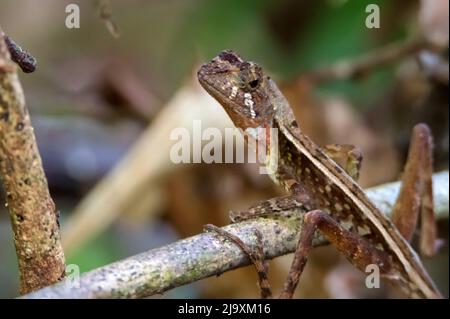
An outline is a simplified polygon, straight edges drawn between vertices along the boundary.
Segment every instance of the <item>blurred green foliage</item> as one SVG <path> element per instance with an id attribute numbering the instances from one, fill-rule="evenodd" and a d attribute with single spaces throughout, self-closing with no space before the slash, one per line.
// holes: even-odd
<path id="1" fill-rule="evenodd" d="M 66 256 L 66 264 L 77 264 L 81 272 L 85 272 L 118 260 L 124 257 L 119 248 L 118 238 L 111 232 L 106 232 L 94 239 L 89 241 L 71 255 Z"/>

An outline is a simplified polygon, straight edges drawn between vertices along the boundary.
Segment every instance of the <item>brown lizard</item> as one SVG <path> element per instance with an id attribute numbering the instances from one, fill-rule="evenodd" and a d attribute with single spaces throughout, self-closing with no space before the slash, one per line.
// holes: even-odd
<path id="1" fill-rule="evenodd" d="M 230 218 L 235 222 L 256 217 L 276 215 L 280 211 L 297 206 L 308 212 L 301 217 L 303 225 L 292 265 L 280 297 L 291 299 L 307 260 L 315 232 L 319 230 L 350 262 L 362 271 L 370 264 L 379 265 L 380 276 L 412 298 L 441 298 L 440 293 L 426 271 L 416 253 L 409 244 L 417 223 L 419 212 L 421 216 L 421 251 L 428 255 L 434 254 L 436 234 L 433 205 L 431 176 L 432 172 L 432 140 L 429 128 L 424 124 L 417 124 L 414 129 L 400 195 L 393 210 L 393 223 L 372 204 L 356 181 L 362 157 L 358 149 L 348 145 L 336 145 L 320 148 L 302 132 L 287 101 L 274 83 L 256 63 L 246 61 L 230 50 L 226 50 L 200 68 L 198 78 L 203 88 L 221 104 L 236 126 L 246 131 L 249 137 L 255 139 L 265 138 L 255 134 L 255 128 L 274 128 L 278 130 L 278 143 L 267 147 L 267 166 L 273 165 L 272 157 L 279 156 L 277 165 L 270 175 L 274 182 L 285 188 L 290 195 L 258 203 L 245 212 L 235 214 Z M 257 267 L 263 296 L 270 296 L 270 291 L 262 263 L 263 253 L 254 253 L 233 235 L 208 226 L 236 243 L 249 255 L 251 260 Z M 344 153 L 348 157 L 345 169 L 341 168 L 334 160 Z"/>

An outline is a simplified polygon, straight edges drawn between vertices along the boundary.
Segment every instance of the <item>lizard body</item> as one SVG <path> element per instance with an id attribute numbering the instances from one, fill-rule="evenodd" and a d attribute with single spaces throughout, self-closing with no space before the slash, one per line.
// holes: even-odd
<path id="1" fill-rule="evenodd" d="M 270 175 L 274 182 L 282 186 L 294 196 L 295 200 L 309 210 L 320 209 L 337 221 L 344 229 L 364 239 L 360 245 L 349 245 L 345 242 L 338 243 L 340 250 L 363 272 L 367 264 L 375 263 L 380 267 L 382 276 L 409 296 L 419 298 L 440 298 L 440 294 L 424 268 L 415 252 L 389 219 L 385 216 L 372 204 L 356 181 L 318 146 L 303 134 L 288 103 L 274 82 L 264 74 L 260 66 L 252 62 L 245 61 L 232 51 L 226 50 L 199 69 L 198 76 L 199 82 L 224 108 L 236 126 L 245 130 L 255 139 L 260 138 L 252 133 L 258 127 L 278 129 L 278 144 L 268 146 L 269 159 L 267 165 L 271 165 L 270 157 L 279 156 L 278 166 Z M 376 251 L 369 257 L 360 253 L 360 248 L 372 244 Z M 426 131 L 427 127 L 423 126 L 417 129 Z"/>

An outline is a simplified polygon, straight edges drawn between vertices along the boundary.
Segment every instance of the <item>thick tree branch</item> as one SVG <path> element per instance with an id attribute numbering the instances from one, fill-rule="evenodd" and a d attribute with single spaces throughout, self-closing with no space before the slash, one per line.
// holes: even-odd
<path id="1" fill-rule="evenodd" d="M 14 241 L 18 260 L 20 275 L 20 293 L 26 293 L 47 286 L 56 282 L 64 276 L 65 268 L 64 255 L 60 240 L 58 219 L 53 201 L 50 196 L 46 178 L 43 170 L 40 156 L 27 109 L 25 105 L 24 95 L 16 71 L 15 65 L 11 60 L 3 35 L 0 29 L 0 174 L 5 192 L 6 202 L 10 215 L 14 236 Z"/>
<path id="2" fill-rule="evenodd" d="M 82 275 L 79 281 L 66 281 L 40 290 L 22 297 L 29 298 L 141 298 L 162 293 L 167 290 L 234 269 L 248 264 L 249 260 L 237 246 L 211 233 L 203 233 L 166 246 L 143 253 L 89 272 Z M 295 251 L 300 225 L 295 219 L 285 220 L 258 219 L 228 226 L 224 228 L 243 239 L 246 244 L 252 246 L 255 241 L 254 229 L 257 228 L 263 235 L 265 254 L 267 258 L 272 258 Z M 433 176 L 435 202 L 438 218 L 448 218 L 449 202 L 449 172 L 441 172 Z M 399 182 L 372 188 L 366 193 L 384 213 L 389 214 L 399 191 Z M 324 238 L 316 238 L 315 245 L 325 244 Z"/>

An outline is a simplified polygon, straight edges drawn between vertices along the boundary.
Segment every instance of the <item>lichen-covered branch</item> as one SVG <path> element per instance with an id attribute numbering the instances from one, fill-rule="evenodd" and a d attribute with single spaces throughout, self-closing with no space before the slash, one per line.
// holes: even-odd
<path id="1" fill-rule="evenodd" d="M 64 253 L 61 245 L 58 221 L 54 203 L 50 196 L 46 178 L 27 109 L 25 105 L 24 95 L 16 71 L 15 64 L 10 60 L 10 56 L 0 29 L 0 174 L 4 191 L 6 195 L 6 204 L 10 214 L 20 274 L 20 293 L 24 294 L 57 282 L 64 276 L 65 268 Z"/>
<path id="2" fill-rule="evenodd" d="M 160 248 L 149 251 L 83 274 L 79 280 L 68 280 L 27 295 L 22 297 L 29 298 L 140 298 L 162 293 L 172 288 L 187 284 L 204 278 L 222 273 L 248 264 L 249 260 L 236 245 L 218 237 L 213 233 L 203 233 Z M 289 219 L 258 219 L 224 227 L 242 239 L 244 243 L 252 246 L 255 241 L 254 229 L 258 229 L 263 234 L 264 250 L 266 258 L 272 258 L 289 253 L 294 251 L 301 225 L 295 218 Z M 449 172 L 434 174 L 433 181 L 436 210 L 438 219 L 448 218 L 449 204 Z M 367 194 L 384 214 L 389 214 L 399 192 L 399 182 L 384 185 L 368 190 Z M 318 237 L 313 244 L 318 245 L 326 243 L 323 238 Z"/>

